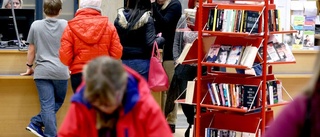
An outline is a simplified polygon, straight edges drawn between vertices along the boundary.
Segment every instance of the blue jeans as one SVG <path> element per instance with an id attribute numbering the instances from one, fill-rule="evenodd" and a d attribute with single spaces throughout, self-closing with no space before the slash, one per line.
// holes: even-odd
<path id="1" fill-rule="evenodd" d="M 68 80 L 56 80 L 38 79 L 33 80 L 35 81 L 38 92 L 40 102 L 41 110 L 39 114 L 31 118 L 31 122 L 36 125 L 41 127 L 43 126 L 45 127 L 44 131 L 44 135 L 47 137 L 57 137 L 57 133 L 56 112 L 59 110 L 63 103 L 66 95 L 68 83 Z"/>
<path id="2" fill-rule="evenodd" d="M 126 65 L 134 70 L 144 77 L 147 81 L 148 79 L 148 75 L 149 71 L 150 61 L 149 59 L 133 59 L 129 60 L 122 60 L 122 63 Z"/>

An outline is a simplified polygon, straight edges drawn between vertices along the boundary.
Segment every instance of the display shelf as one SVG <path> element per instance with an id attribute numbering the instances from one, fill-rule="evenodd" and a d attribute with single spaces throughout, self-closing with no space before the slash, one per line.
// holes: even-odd
<path id="1" fill-rule="evenodd" d="M 218 110 L 230 111 L 235 112 L 245 113 L 250 112 L 257 111 L 261 110 L 261 108 L 253 109 L 248 110 L 247 108 L 236 108 L 232 107 L 218 106 L 211 104 L 200 104 L 201 107 L 205 107 Z"/>
<path id="2" fill-rule="evenodd" d="M 202 5 L 204 6 L 202 7 L 215 7 L 219 9 L 229 9 L 240 10 L 244 10 L 257 11 L 261 12 L 265 9 L 265 5 L 258 5 L 242 4 L 234 4 L 218 3 L 207 3 Z M 270 4 L 269 7 L 269 9 L 275 9 L 275 4 Z"/>
<path id="3" fill-rule="evenodd" d="M 255 34 L 251 33 L 253 34 L 248 33 L 234 32 L 229 32 L 213 31 L 203 31 L 203 33 L 209 34 L 213 36 L 221 36 L 236 37 L 263 37 L 263 35 L 259 34 Z"/>
<path id="4" fill-rule="evenodd" d="M 210 66 L 225 67 L 235 68 L 240 69 L 251 69 L 247 67 L 248 66 L 236 65 L 224 64 L 216 63 L 202 62 L 201 64 L 203 65 Z"/>
<path id="5" fill-rule="evenodd" d="M 289 30 L 287 31 L 271 31 L 270 34 L 286 34 L 295 33 L 298 31 L 294 30 Z"/>
<path id="6" fill-rule="evenodd" d="M 247 66 L 213 63 L 205 62 L 203 54 L 207 54 L 211 44 L 238 46 L 248 46 L 263 47 L 263 55 L 262 60 L 267 60 L 267 45 L 270 34 L 277 34 L 294 33 L 294 31 L 278 31 L 267 33 L 263 32 L 269 32 L 268 27 L 269 23 L 268 20 L 269 14 L 268 10 L 275 9 L 276 7 L 272 0 L 263 0 L 263 3 L 259 4 L 246 4 L 224 3 L 217 3 L 213 0 L 213 3 L 204 4 L 200 4 L 196 16 L 196 28 L 199 32 L 198 39 L 198 58 L 197 62 L 198 66 L 196 88 L 195 93 L 196 100 L 192 103 L 196 103 L 196 108 L 195 137 L 202 137 L 204 129 L 209 125 L 201 126 L 203 120 L 208 121 L 208 119 L 212 119 L 216 122 L 214 126 L 210 126 L 215 128 L 232 130 L 245 132 L 250 130 L 251 133 L 256 133 L 259 128 L 262 134 L 265 132 L 266 125 L 273 117 L 273 111 L 269 111 L 268 108 L 285 105 L 288 102 L 283 102 L 271 105 L 266 105 L 267 99 L 266 91 L 267 81 L 275 79 L 274 75 L 267 73 L 267 66 L 275 64 L 291 64 L 296 62 L 280 62 L 272 63 L 262 62 L 262 75 L 255 77 L 243 77 L 235 75 L 229 76 L 229 74 L 215 74 L 212 76 L 202 76 L 201 67 L 203 65 L 208 67 L 208 68 L 213 66 L 222 67 L 242 69 L 248 69 Z M 213 8 L 222 9 L 257 11 L 260 12 L 259 17 L 255 16 L 259 19 L 258 26 L 258 33 L 243 33 L 231 32 L 209 31 L 203 31 L 204 26 L 208 20 L 209 10 Z M 210 97 L 206 95 L 210 92 L 207 85 L 209 83 L 214 83 L 233 84 L 257 86 L 259 90 L 255 90 L 256 92 L 253 99 L 257 97 L 261 99 L 255 106 L 260 106 L 249 110 L 249 108 L 237 108 L 213 105 Z M 217 113 L 206 118 L 203 117 L 200 111 L 203 106 L 218 112 Z M 209 44 L 203 42 L 203 35 L 205 35 L 209 34 L 213 37 L 217 38 Z M 224 125 L 224 123 L 229 122 L 241 121 L 244 115 L 251 120 L 246 122 L 237 122 L 238 126 L 236 130 L 232 123 Z M 199 0 L 199 4 L 203 2 L 203 0 Z M 253 127 L 244 126 L 248 124 Z M 255 60 L 259 63 L 259 58 Z M 220 118 L 216 118 L 218 114 Z M 236 2 L 231 0 L 230 2 Z M 256 113 L 253 115 L 250 113 Z M 257 24 L 257 22 L 253 24 Z M 225 112 L 227 113 L 220 113 Z"/>
<path id="7" fill-rule="evenodd" d="M 290 103 L 289 101 L 282 101 L 282 102 L 270 105 L 265 106 L 268 108 L 269 108 L 281 106 L 286 105 Z"/>

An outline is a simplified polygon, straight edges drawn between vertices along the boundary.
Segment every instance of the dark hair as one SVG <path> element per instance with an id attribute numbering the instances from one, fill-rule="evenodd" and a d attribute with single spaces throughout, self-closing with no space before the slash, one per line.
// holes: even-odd
<path id="1" fill-rule="evenodd" d="M 128 25 L 128 30 L 131 30 L 136 23 L 137 23 L 144 13 L 151 10 L 151 1 L 149 0 L 127 0 L 126 6 L 125 9 L 130 10 L 131 10 L 131 15 L 128 20 L 129 26 Z"/>
<path id="2" fill-rule="evenodd" d="M 60 0 L 44 0 L 43 6 L 44 8 L 44 13 L 49 16 L 55 16 L 59 15 L 59 13 L 62 8 L 62 1 Z"/>

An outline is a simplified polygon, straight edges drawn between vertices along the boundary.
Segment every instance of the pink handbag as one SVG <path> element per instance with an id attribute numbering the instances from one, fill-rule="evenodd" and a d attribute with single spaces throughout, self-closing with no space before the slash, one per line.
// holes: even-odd
<path id="1" fill-rule="evenodd" d="M 169 82 L 168 77 L 162 65 L 162 64 L 159 51 L 157 42 L 154 42 L 152 51 L 152 55 L 150 61 L 149 73 L 148 80 L 148 84 L 150 89 L 155 92 L 159 92 L 168 90 L 169 86 Z M 156 53 L 155 55 L 155 51 L 156 49 Z"/>

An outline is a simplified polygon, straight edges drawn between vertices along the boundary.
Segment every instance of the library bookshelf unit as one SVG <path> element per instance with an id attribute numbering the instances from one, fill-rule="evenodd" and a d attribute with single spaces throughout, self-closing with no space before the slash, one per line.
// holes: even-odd
<path id="1" fill-rule="evenodd" d="M 199 4 L 196 15 L 196 21 L 193 29 L 198 31 L 198 39 L 194 43 L 197 47 L 197 77 L 195 81 L 196 85 L 192 104 L 196 105 L 196 111 L 194 133 L 195 137 L 207 137 L 206 128 L 211 128 L 229 130 L 243 132 L 255 133 L 255 137 L 264 133 L 268 122 L 273 119 L 273 112 L 272 107 L 281 106 L 286 104 L 289 102 L 284 101 L 268 105 L 267 102 L 267 82 L 277 80 L 272 73 L 272 65 L 283 64 L 292 64 L 296 61 L 284 62 L 267 62 L 267 46 L 270 35 L 277 34 L 294 33 L 294 31 L 282 31 L 276 28 L 275 24 L 270 25 L 269 14 L 269 10 L 275 11 L 276 7 L 273 0 L 246 0 L 250 2 L 262 2 L 259 4 L 240 4 L 236 2 L 237 0 L 231 0 L 227 3 L 219 3 L 222 1 L 208 0 L 208 2 L 204 4 Z M 262 59 L 258 59 L 257 54 L 253 57 L 256 63 L 258 60 L 262 65 L 262 75 L 260 76 L 246 75 L 248 74 L 224 73 L 215 71 L 211 71 L 211 67 L 224 67 L 238 69 L 248 69 L 252 67 L 250 66 L 234 64 L 224 64 L 212 62 L 208 62 L 203 60 L 208 51 L 210 44 L 216 44 L 220 45 L 227 44 L 232 46 L 241 45 L 244 47 L 251 45 L 258 49 L 262 44 L 263 50 Z M 227 83 L 231 85 L 248 85 L 257 87 L 256 92 L 250 106 L 244 107 L 234 106 L 229 104 L 229 106 L 221 105 L 214 105 L 214 104 L 209 95 L 208 83 L 214 83 L 219 85 L 219 83 Z M 209 14 L 211 9 L 233 10 L 237 12 L 239 11 L 253 11 L 259 14 L 251 30 L 247 31 L 241 28 L 241 30 L 235 25 L 233 26 L 234 30 L 229 31 L 221 30 L 222 29 L 210 31 L 212 30 L 205 29 L 208 25 Z M 208 70 L 208 74 L 203 77 L 201 70 L 201 66 L 207 66 Z M 256 32 L 252 33 L 253 27 L 257 24 Z M 207 112 L 201 112 L 201 108 L 207 108 Z M 228 15 L 235 16 L 237 19 L 237 13 L 231 13 Z M 212 42 L 208 41 L 208 37 L 214 37 Z M 199 0 L 199 3 L 203 3 L 204 0 Z M 235 21 L 228 25 L 236 24 Z M 177 102 L 183 102 L 181 99 Z M 217 27 L 216 23 L 213 27 Z M 271 26 L 273 29 L 269 30 Z M 244 0 L 238 0 L 244 2 Z M 255 102 L 255 105 L 251 105 Z"/>

